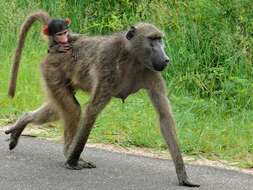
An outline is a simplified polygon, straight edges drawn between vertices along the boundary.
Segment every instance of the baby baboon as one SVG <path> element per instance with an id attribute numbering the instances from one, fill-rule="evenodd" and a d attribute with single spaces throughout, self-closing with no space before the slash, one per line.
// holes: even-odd
<path id="1" fill-rule="evenodd" d="M 80 161 L 80 157 L 97 116 L 113 97 L 124 99 L 129 95 L 136 92 L 142 88 L 146 90 L 159 116 L 161 131 L 171 153 L 180 185 L 195 187 L 200 186 L 190 182 L 186 173 L 185 167 L 177 140 L 175 128 L 175 123 L 170 108 L 170 104 L 167 98 L 166 88 L 160 72 L 168 65 L 169 59 L 164 51 L 164 47 L 162 39 L 163 33 L 152 24 L 142 23 L 130 28 L 127 32 L 110 36 L 92 37 L 81 37 L 72 45 L 80 50 L 80 54 L 77 61 L 71 59 L 71 53 L 69 52 L 63 54 L 55 53 L 48 54 L 41 66 L 42 73 L 49 100 L 47 104 L 38 111 L 30 115 L 31 119 L 24 122 L 24 125 L 32 121 L 41 119 L 42 122 L 50 121 L 52 118 L 56 119 L 58 114 L 64 123 L 64 139 L 65 137 L 64 153 L 67 158 L 65 166 L 70 169 L 80 169 L 94 166 L 86 161 Z M 91 96 L 89 101 L 82 115 L 80 106 L 74 95 L 73 91 L 78 89 L 89 92 Z M 8 132 L 12 134 L 15 133 L 15 125 L 13 129 Z M 11 84 L 15 85 L 15 81 L 11 81 Z M 11 78 L 16 80 L 16 75 Z M 13 85 L 9 87 L 15 89 Z M 11 74 L 17 74 L 17 71 Z"/>
<path id="2" fill-rule="evenodd" d="M 50 51 L 54 53 L 59 53 L 68 51 L 71 47 L 71 44 L 75 41 L 81 37 L 77 34 L 73 34 L 68 31 L 68 25 L 70 24 L 70 20 L 68 19 L 64 20 L 58 19 L 51 19 L 47 12 L 42 11 L 38 11 L 28 16 L 21 28 L 20 34 L 18 40 L 18 45 L 16 49 L 15 56 L 13 62 L 12 73 L 11 77 L 17 77 L 17 74 L 21 57 L 21 52 L 23 48 L 25 39 L 28 32 L 30 28 L 35 21 L 40 21 L 44 26 L 43 33 L 47 35 L 48 37 L 48 42 L 49 50 L 47 51 Z M 8 92 L 9 96 L 13 97 L 14 96 L 16 84 L 9 84 L 10 87 Z M 72 56 L 76 58 L 78 55 L 79 51 L 77 50 L 73 52 L 72 51 Z M 10 82 L 16 82 L 16 78 L 11 78 Z M 56 35 L 60 32 L 61 36 Z M 67 32 L 63 34 L 62 36 L 62 32 Z M 67 41 L 65 40 L 66 38 L 67 36 Z"/>
<path id="3" fill-rule="evenodd" d="M 69 30 L 69 26 L 71 22 L 72 21 L 68 18 L 64 20 L 62 19 L 51 19 L 47 25 L 44 25 L 43 32 L 48 38 L 49 42 L 48 41 L 49 46 L 48 53 L 65 53 L 68 51 L 72 50 L 72 54 L 75 59 L 77 59 L 78 53 L 78 49 L 73 49 L 72 45 L 74 41 L 76 41 L 80 36 L 81 35 L 70 33 Z"/>

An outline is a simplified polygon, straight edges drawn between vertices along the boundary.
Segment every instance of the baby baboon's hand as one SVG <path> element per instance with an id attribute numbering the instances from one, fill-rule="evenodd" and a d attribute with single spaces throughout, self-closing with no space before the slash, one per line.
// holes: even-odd
<path id="1" fill-rule="evenodd" d="M 76 62 L 80 56 L 80 48 L 75 46 L 70 47 L 72 48 L 72 57 L 73 57 Z"/>
<path id="2" fill-rule="evenodd" d="M 58 47 L 58 51 L 64 53 L 68 52 L 71 48 L 71 45 L 69 43 L 66 43 L 62 44 L 58 44 L 59 46 Z"/>
<path id="3" fill-rule="evenodd" d="M 66 44 L 56 44 L 52 46 L 50 46 L 49 51 L 49 53 L 65 53 L 67 52 L 71 49 L 71 45 L 68 43 L 64 43 Z"/>

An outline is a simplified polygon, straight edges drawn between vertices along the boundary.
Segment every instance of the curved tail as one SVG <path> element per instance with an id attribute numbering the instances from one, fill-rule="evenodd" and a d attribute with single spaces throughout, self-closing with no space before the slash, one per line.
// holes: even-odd
<path id="1" fill-rule="evenodd" d="M 42 11 L 38 11 L 38 12 L 33 13 L 27 17 L 23 24 L 22 24 L 20 33 L 18 39 L 17 47 L 15 53 L 12 65 L 10 82 L 9 83 L 8 95 L 13 98 L 15 94 L 16 87 L 16 83 L 19 66 L 20 61 L 21 57 L 22 50 L 24 46 L 25 39 L 29 30 L 34 22 L 37 21 L 39 21 L 45 25 L 47 25 L 50 20 L 50 17 L 47 12 Z"/>

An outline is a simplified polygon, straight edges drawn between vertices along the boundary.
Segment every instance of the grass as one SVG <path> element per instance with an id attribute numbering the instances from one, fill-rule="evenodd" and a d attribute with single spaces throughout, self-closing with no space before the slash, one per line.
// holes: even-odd
<path id="1" fill-rule="evenodd" d="M 183 153 L 189 155 L 201 155 L 211 159 L 225 159 L 238 166 L 245 167 L 253 167 L 253 76 L 252 58 L 253 52 L 253 13 L 251 8 L 253 4 L 251 0 L 212 1 L 195 0 L 187 2 L 178 0 L 179 1 L 131 1 L 125 0 L 117 1 L 113 0 L 107 1 L 72 1 L 59 0 L 52 3 L 48 1 L 41 1 L 15 0 L 13 1 L 0 2 L 1 15 L 0 26 L 1 31 L 0 40 L 0 122 L 5 123 L 9 120 L 15 120 L 24 112 L 35 109 L 43 103 L 44 99 L 42 86 L 40 82 L 39 63 L 46 54 L 47 46 L 40 36 L 41 24 L 35 24 L 28 36 L 23 56 L 18 80 L 17 93 L 14 100 L 10 100 L 7 96 L 7 88 L 10 66 L 10 61 L 17 41 L 16 37 L 21 24 L 28 13 L 40 9 L 48 10 L 54 17 L 69 17 L 73 20 L 71 27 L 73 31 L 89 34 L 106 34 L 121 30 L 134 23 L 142 21 L 146 21 L 154 23 L 166 33 L 166 50 L 172 60 L 172 64 L 163 74 L 168 86 L 174 114 L 176 118 L 178 135 Z M 90 138 L 94 142 L 114 143 L 123 146 L 135 146 L 162 149 L 166 148 L 165 144 L 161 137 L 155 113 L 144 91 L 129 97 L 124 104 L 118 99 L 113 99 L 99 117 Z M 40 136 L 53 137 L 62 136 L 62 127 L 60 123 L 54 127 L 50 127 Z M 88 97 L 82 93 L 78 93 L 78 98 L 84 105 Z"/>

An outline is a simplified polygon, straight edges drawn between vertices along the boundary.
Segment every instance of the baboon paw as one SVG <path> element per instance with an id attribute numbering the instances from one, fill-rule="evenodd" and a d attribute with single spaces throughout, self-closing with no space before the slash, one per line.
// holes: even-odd
<path id="1" fill-rule="evenodd" d="M 13 130 L 14 130 L 16 129 L 12 127 L 8 129 L 6 131 L 5 129 L 5 134 L 7 134 L 7 135 L 13 132 Z"/>
<path id="2" fill-rule="evenodd" d="M 23 130 L 23 129 L 15 127 L 11 127 L 11 128 L 5 131 L 5 134 L 11 134 L 10 137 L 9 150 L 11 150 L 15 148 L 17 146 L 19 138 Z"/>
<path id="3" fill-rule="evenodd" d="M 183 180 L 180 182 L 179 183 L 180 186 L 193 187 L 200 187 L 200 185 L 199 184 L 195 184 L 191 182 L 187 179 Z"/>
<path id="4" fill-rule="evenodd" d="M 96 168 L 96 165 L 94 163 L 86 161 L 82 159 L 80 159 L 78 163 L 80 165 L 84 168 Z"/>
<path id="5" fill-rule="evenodd" d="M 66 169 L 75 170 L 80 170 L 84 168 L 80 165 L 78 164 L 72 165 L 74 164 L 65 163 L 64 166 Z"/>
<path id="6" fill-rule="evenodd" d="M 5 134 L 9 135 L 7 134 L 13 134 L 17 135 L 22 133 L 23 130 L 24 129 L 17 126 L 13 126 L 9 128 L 10 129 L 5 130 Z"/>
<path id="7" fill-rule="evenodd" d="M 10 140 L 9 146 L 9 150 L 11 150 L 15 148 L 18 142 L 19 141 L 15 138 L 11 137 Z"/>
<path id="8" fill-rule="evenodd" d="M 96 168 L 96 165 L 94 163 L 85 161 L 83 160 L 79 160 L 77 164 L 71 164 L 66 162 L 64 166 L 65 166 L 65 168 L 72 170 L 79 170 L 87 168 L 86 169 Z"/>
<path id="9" fill-rule="evenodd" d="M 7 131 L 4 133 L 9 134 L 10 133 L 11 134 L 9 140 L 9 150 L 11 150 L 15 148 L 17 146 L 19 138 L 21 133 L 18 133 L 18 134 L 14 131 L 9 131 L 11 132 Z"/>

